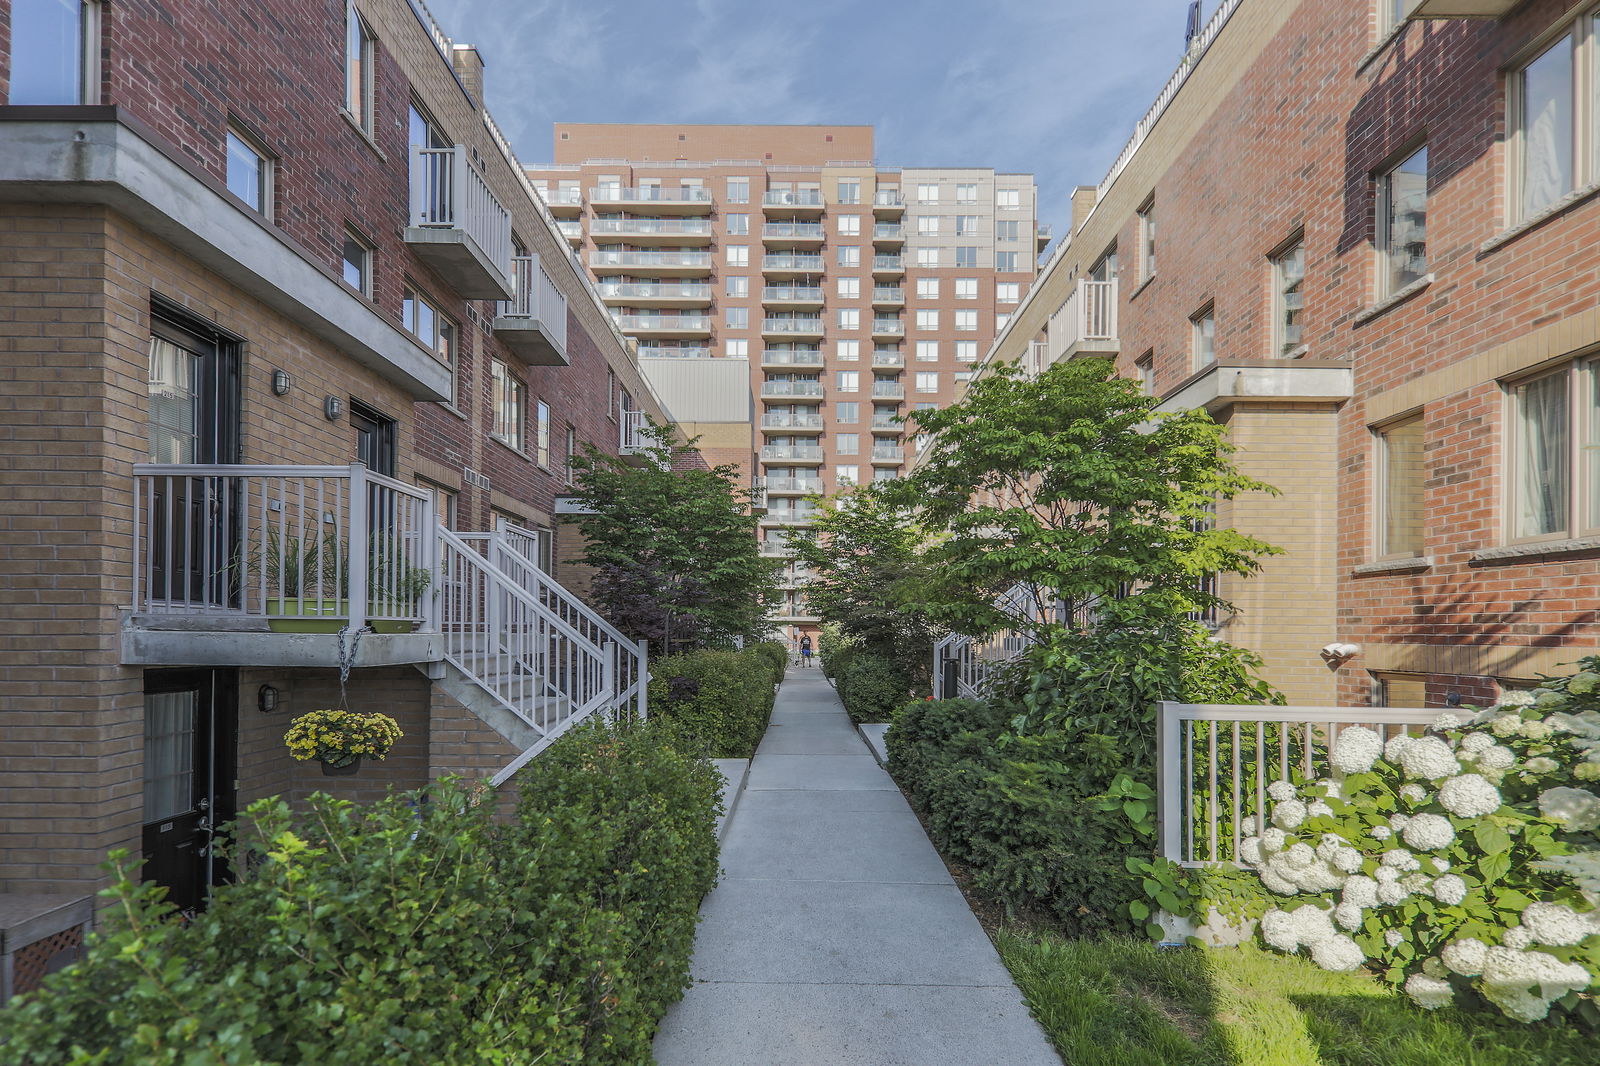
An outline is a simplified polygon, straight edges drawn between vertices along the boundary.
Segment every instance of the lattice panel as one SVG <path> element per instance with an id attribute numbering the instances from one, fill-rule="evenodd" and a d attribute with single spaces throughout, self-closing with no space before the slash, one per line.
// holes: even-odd
<path id="1" fill-rule="evenodd" d="M 48 936 L 16 950 L 13 957 L 13 990 L 17 995 L 37 989 L 46 975 L 62 967 L 66 962 L 75 961 L 80 955 L 84 940 L 84 928 L 80 925 Z M 69 956 L 65 959 L 58 959 L 64 952 Z"/>

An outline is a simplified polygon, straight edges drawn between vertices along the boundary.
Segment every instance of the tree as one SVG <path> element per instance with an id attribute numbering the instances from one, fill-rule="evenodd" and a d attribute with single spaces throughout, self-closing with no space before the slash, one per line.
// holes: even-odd
<path id="1" fill-rule="evenodd" d="M 645 435 L 651 442 L 639 454 L 645 461 L 637 466 L 591 447 L 575 460 L 577 498 L 586 512 L 576 521 L 586 540 L 582 561 L 595 569 L 592 594 L 598 606 L 632 639 L 648 639 L 665 654 L 766 636 L 770 627 L 765 617 L 777 595 L 777 572 L 782 563 L 759 555 L 755 518 L 749 511 L 749 494 L 735 465 L 696 469 L 678 461 L 694 454 L 695 439 L 675 445 L 676 425 L 651 425 Z"/>
<path id="2" fill-rule="evenodd" d="M 1001 366 L 973 383 L 962 401 L 942 410 L 915 411 L 909 417 L 933 439 L 913 473 L 891 484 L 887 503 L 915 509 L 923 524 L 948 533 L 930 552 L 931 569 L 924 590 L 935 616 L 962 632 L 980 635 L 1018 626 L 1016 619 L 993 605 L 996 596 L 1018 585 L 1034 598 L 1035 618 L 1080 618 L 1115 602 L 1123 617 L 1164 618 L 1229 606 L 1212 591 L 1211 577 L 1220 573 L 1252 574 L 1262 557 L 1279 549 L 1214 522 L 1215 502 L 1251 491 L 1276 491 L 1234 468 L 1223 429 L 1201 410 L 1160 415 L 1136 382 L 1116 376 L 1108 360 L 1076 360 L 1056 364 L 1030 380 L 1013 366 Z"/>

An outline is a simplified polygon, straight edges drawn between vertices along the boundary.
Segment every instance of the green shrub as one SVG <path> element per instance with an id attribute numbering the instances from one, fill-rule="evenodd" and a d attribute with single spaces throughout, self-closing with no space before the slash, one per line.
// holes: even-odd
<path id="1" fill-rule="evenodd" d="M 838 693 L 852 721 L 857 723 L 889 721 L 891 717 L 909 698 L 911 681 L 893 661 L 861 651 L 850 653 L 844 668 L 835 675 Z"/>
<path id="2" fill-rule="evenodd" d="M 650 715 L 671 721 L 685 742 L 710 758 L 751 758 L 766 728 L 774 700 L 771 668 L 768 654 L 754 650 L 744 652 L 704 650 L 658 659 L 651 664 Z"/>
<path id="3" fill-rule="evenodd" d="M 816 652 L 821 661 L 821 667 L 825 676 L 831 679 L 837 678 L 847 664 L 853 652 L 859 648 L 859 642 L 856 638 L 845 635 L 836 625 L 830 623 L 823 626 L 817 640 Z"/>
<path id="4" fill-rule="evenodd" d="M 781 683 L 787 670 L 789 655 L 785 646 L 782 642 L 774 641 L 767 641 L 752 646 L 749 650 L 759 654 L 771 665 L 774 684 Z"/>
<path id="5" fill-rule="evenodd" d="M 115 899 L 83 962 L 47 979 L 44 990 L 0 1011 L 0 1046 L 18 1066 L 338 1066 L 563 1062 L 626 1064 L 647 1061 L 658 1017 L 688 984 L 688 962 L 699 902 L 715 881 L 717 786 L 710 767 L 675 750 L 664 729 L 652 726 L 621 731 L 595 724 L 575 730 L 524 771 L 518 815 L 508 827 L 492 823 L 493 799 L 452 781 L 362 807 L 318 794 L 296 813 L 275 797 L 254 804 L 238 824 L 237 867 L 252 872 L 238 883 L 217 889 L 210 909 L 181 925 L 155 885 L 139 884 L 125 853 L 114 856 L 117 881 L 105 894 Z"/>

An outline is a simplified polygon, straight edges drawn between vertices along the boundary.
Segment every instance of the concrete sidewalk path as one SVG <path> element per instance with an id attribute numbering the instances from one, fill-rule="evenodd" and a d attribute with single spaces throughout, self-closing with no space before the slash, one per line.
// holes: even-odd
<path id="1" fill-rule="evenodd" d="M 659 1066 L 1060 1066 L 1060 1061 L 1029 1014 L 1012 979 L 892 779 L 878 766 L 818 668 L 790 669 L 722 846 L 723 879 L 704 904 L 692 967 L 695 983 L 664 1020 L 653 1045 Z"/>

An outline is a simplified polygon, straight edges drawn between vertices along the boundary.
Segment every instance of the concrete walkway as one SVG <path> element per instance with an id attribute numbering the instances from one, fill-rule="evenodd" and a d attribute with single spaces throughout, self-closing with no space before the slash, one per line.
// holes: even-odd
<path id="1" fill-rule="evenodd" d="M 692 967 L 695 984 L 666 1016 L 654 1044 L 659 1066 L 1061 1066 L 1011 979 L 898 789 L 869 752 L 818 668 L 790 670 L 722 846 L 723 880 L 704 903 Z"/>

